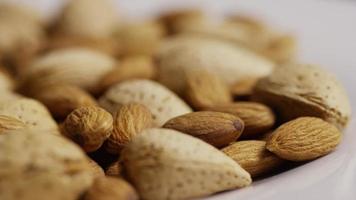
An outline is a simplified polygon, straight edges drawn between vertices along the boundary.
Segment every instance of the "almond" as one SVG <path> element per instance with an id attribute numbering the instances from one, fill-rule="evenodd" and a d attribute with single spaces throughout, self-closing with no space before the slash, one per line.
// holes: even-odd
<path id="1" fill-rule="evenodd" d="M 100 105 L 112 113 L 115 113 L 118 109 L 124 105 L 131 103 L 139 103 L 146 106 L 152 113 L 155 125 L 160 126 L 164 124 L 168 120 L 174 117 L 191 112 L 191 108 L 182 100 L 175 94 L 163 86 L 158 83 L 148 80 L 136 79 L 138 80 L 131 80 L 122 82 L 111 87 L 99 100 Z"/>
<path id="2" fill-rule="evenodd" d="M 347 124 L 350 118 L 351 112 L 351 108 L 350 103 L 344 88 L 336 79 L 332 74 L 315 65 L 297 64 L 286 64 L 281 67 L 277 68 L 271 75 L 258 81 L 253 97 L 256 100 L 263 102 L 276 111 L 276 114 L 280 116 L 280 120 L 283 122 L 289 121 L 298 117 L 307 116 L 312 116 L 321 118 L 328 122 L 332 123 L 340 129 L 343 129 Z"/>
<path id="3" fill-rule="evenodd" d="M 7 116 L 12 117 L 23 122 L 29 129 L 36 131 L 40 133 L 50 133 L 57 134 L 59 133 L 58 126 L 45 106 L 41 103 L 35 100 L 26 98 L 14 98 L 16 99 L 11 99 L 4 101 L 0 104 L 0 115 L 4 115 Z"/>
<path id="4" fill-rule="evenodd" d="M 232 142 L 236 141 L 243 131 L 244 127 L 244 123 L 240 118 L 230 114 L 218 112 L 200 111 L 186 114 L 172 119 L 165 123 L 163 127 L 177 130 L 184 133 L 188 134 L 203 140 L 208 143 L 216 147 L 223 147 L 227 145 Z"/>
<path id="5" fill-rule="evenodd" d="M 118 154 L 127 143 L 131 141 L 133 137 L 134 137 L 145 129 L 152 127 L 153 123 L 152 115 L 150 111 L 143 105 L 135 103 L 131 103 L 121 107 L 114 116 L 114 120 L 113 129 L 111 134 L 107 141 L 106 146 L 106 150 L 110 153 L 114 154 Z"/>
<path id="6" fill-rule="evenodd" d="M 109 0 L 104 0 L 99 2 L 94 0 L 78 0 L 74 1 L 71 1 L 65 6 L 58 23 L 57 34 L 73 35 L 80 37 L 99 38 L 103 38 L 110 37 L 113 33 L 118 23 L 117 18 L 116 12 L 114 8 L 113 2 Z"/>
<path id="7" fill-rule="evenodd" d="M 232 102 L 232 97 L 230 93 L 229 89 L 225 82 L 220 79 L 220 77 L 205 70 L 190 70 L 187 74 L 187 80 L 186 97 L 188 101 L 194 108 L 198 110 L 216 105 L 229 103 Z"/>
<path id="8" fill-rule="evenodd" d="M 230 90 L 235 100 L 236 99 L 247 99 L 252 95 L 254 87 L 258 80 L 257 78 L 253 78 L 249 79 L 241 80 L 231 85 Z"/>
<path id="9" fill-rule="evenodd" d="M 113 119 L 110 113 L 99 107 L 95 106 L 91 106 L 87 107 L 82 107 L 75 110 L 67 116 L 64 122 L 63 127 L 65 135 L 77 143 L 87 152 L 92 152 L 100 148 L 104 141 L 110 136 L 113 126 Z"/>
<path id="10" fill-rule="evenodd" d="M 149 200 L 172 199 L 189 199 L 206 196 L 218 192 L 243 187 L 249 185 L 251 181 L 250 175 L 244 170 L 233 160 L 212 146 L 198 139 L 171 129 L 159 129 L 147 129 L 133 139 L 123 151 L 122 155 L 125 171 L 142 198 Z"/>
<path id="11" fill-rule="evenodd" d="M 1 170 L 0 189 L 0 199 L 7 200 L 13 199 L 20 200 L 39 200 L 48 199 L 48 197 L 53 200 L 75 200 L 79 198 L 83 192 L 87 190 L 91 185 L 94 178 L 88 166 L 88 160 L 86 156 L 79 147 L 63 137 L 59 135 L 47 134 L 41 134 L 27 130 L 22 132 L 22 130 L 13 133 L 0 136 L 0 152 L 7 152 L 0 154 L 0 166 Z"/>
<path id="12" fill-rule="evenodd" d="M 42 102 L 49 110 L 54 117 L 58 119 L 63 119 L 70 113 L 77 108 L 82 107 L 96 105 L 96 102 L 94 98 L 84 90 L 76 86 L 72 85 L 58 84 L 54 84 L 56 85 L 51 85 L 36 92 L 33 96 L 38 100 Z"/>
<path id="13" fill-rule="evenodd" d="M 14 80 L 13 79 L 10 75 L 8 71 L 4 68 L 1 65 L 0 67 L 0 91 L 7 90 L 12 90 L 14 88 L 15 84 Z"/>
<path id="14" fill-rule="evenodd" d="M 48 87 L 48 85 L 57 84 L 71 84 L 82 88 L 94 94 L 99 92 L 98 84 L 102 77 L 114 68 L 117 64 L 114 58 L 100 52 L 90 49 L 75 47 L 77 48 L 69 48 L 56 50 L 43 55 L 34 60 L 29 67 L 25 70 L 21 76 L 20 90 L 24 93 L 30 95 L 40 89 Z"/>
<path id="15" fill-rule="evenodd" d="M 259 103 L 249 102 L 237 102 L 230 104 L 223 105 L 219 105 L 206 109 L 213 111 L 229 113 L 241 118 L 245 125 L 245 128 L 242 134 L 243 137 L 247 137 L 256 136 L 256 134 L 261 134 L 267 131 L 274 125 L 275 121 L 275 117 L 271 109 L 264 105 Z"/>
<path id="16" fill-rule="evenodd" d="M 108 177 L 101 177 L 96 179 L 91 187 L 84 195 L 83 200 L 135 200 L 139 199 L 133 187 L 123 179 Z"/>
<path id="17" fill-rule="evenodd" d="M 20 120 L 16 118 L 9 116 L 4 115 L 0 115 L 0 135 L 1 135 L 9 131 L 25 129 L 26 127 L 25 123 L 24 123 Z"/>
<path id="18" fill-rule="evenodd" d="M 335 149 L 340 142 L 341 138 L 341 133 L 336 127 L 329 123 L 321 119 L 313 117 L 301 117 L 286 123 L 282 125 L 274 131 L 272 135 L 268 138 L 267 143 L 267 149 L 282 158 L 287 160 L 296 161 L 302 161 L 311 160 L 320 157 L 329 153 Z"/>
<path id="19" fill-rule="evenodd" d="M 237 162 L 243 168 L 250 173 L 252 177 L 256 177 L 267 173 L 278 168 L 284 161 L 266 149 L 266 141 L 250 140 L 240 141 L 232 144 L 222 149 L 223 152 Z"/>
<path id="20" fill-rule="evenodd" d="M 273 63 L 244 48 L 220 41 L 198 37 L 197 36 L 193 39 L 188 37 L 182 38 L 177 37 L 166 41 L 166 44 L 162 45 L 157 56 L 158 62 L 158 81 L 178 94 L 184 94 L 186 86 L 186 71 L 194 69 L 204 69 L 216 75 L 230 85 L 244 79 L 264 77 L 270 73 L 274 67 Z"/>
<path id="21" fill-rule="evenodd" d="M 99 87 L 104 91 L 112 85 L 126 80 L 139 78 L 146 79 L 153 79 L 156 75 L 156 69 L 154 65 L 153 60 L 151 57 L 145 56 L 129 56 L 131 57 L 124 58 L 120 64 L 120 66 L 115 68 L 104 76 L 102 78 L 99 84 L 100 85 Z"/>

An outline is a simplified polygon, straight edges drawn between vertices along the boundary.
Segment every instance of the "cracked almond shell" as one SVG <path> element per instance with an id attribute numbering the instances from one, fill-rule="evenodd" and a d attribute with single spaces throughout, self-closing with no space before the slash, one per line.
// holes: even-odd
<path id="1" fill-rule="evenodd" d="M 348 97 L 344 88 L 338 80 L 330 73 L 321 68 L 314 65 L 298 64 L 288 64 L 275 69 L 273 73 L 267 77 L 259 80 L 255 88 L 253 98 L 266 104 L 276 111 L 282 121 L 288 121 L 295 118 L 303 116 L 312 116 L 321 118 L 342 129 L 346 126 L 350 118 L 351 112 L 351 107 Z"/>

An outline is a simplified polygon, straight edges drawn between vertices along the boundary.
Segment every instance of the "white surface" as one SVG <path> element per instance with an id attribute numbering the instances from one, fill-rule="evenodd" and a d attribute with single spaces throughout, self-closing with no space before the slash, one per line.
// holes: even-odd
<path id="1" fill-rule="evenodd" d="M 224 1 L 204 0 L 195 1 L 181 0 L 174 1 L 156 0 L 147 1 L 131 0 L 117 1 L 118 7 L 127 14 L 137 18 L 150 16 L 160 10 L 170 9 L 178 7 L 200 7 L 211 13 L 229 13 L 237 11 L 248 13 L 258 16 L 276 26 L 292 32 L 298 37 L 300 46 L 300 59 L 305 62 L 320 64 L 337 75 L 347 88 L 354 110 L 356 106 L 356 1 L 301 1 L 271 0 L 249 1 L 238 1 L 228 0 Z M 256 182 L 250 187 L 216 195 L 207 199 L 212 200 L 230 199 L 259 200 L 356 200 L 356 132 L 356 122 L 354 118 L 350 124 L 342 142 L 337 151 L 327 156 L 294 169 L 272 177 Z M 51 13 L 60 5 L 59 1 L 38 0 L 34 1 L 24 0 L 12 0 L 12 2 L 24 2 L 38 6 L 46 13 Z"/>

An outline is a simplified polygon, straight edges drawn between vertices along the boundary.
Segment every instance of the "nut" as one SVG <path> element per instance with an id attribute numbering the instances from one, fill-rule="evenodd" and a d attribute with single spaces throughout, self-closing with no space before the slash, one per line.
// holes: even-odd
<path id="1" fill-rule="evenodd" d="M 93 180 L 93 175 L 88 167 L 88 161 L 86 156 L 79 147 L 59 135 L 47 134 L 41 134 L 34 132 L 23 130 L 9 134 L 0 135 L 0 152 L 7 152 L 0 154 L 1 171 L 0 188 L 0 199 L 35 200 L 44 200 L 50 198 L 54 200 L 77 200 L 83 192 L 89 188 Z"/>
<path id="2" fill-rule="evenodd" d="M 104 177 L 105 175 L 104 171 L 99 164 L 94 161 L 95 160 L 89 159 L 88 160 L 89 168 L 90 168 L 92 172 L 94 177 Z"/>
<path id="3" fill-rule="evenodd" d="M 20 84 L 21 86 L 20 91 L 28 95 L 29 95 L 53 84 L 68 84 L 80 87 L 92 93 L 99 93 L 102 91 L 98 91 L 98 84 L 101 78 L 115 67 L 116 63 L 115 59 L 105 54 L 94 50 L 82 48 L 68 48 L 64 49 L 59 49 L 43 55 L 36 59 L 32 63 L 23 73 Z"/>
<path id="4" fill-rule="evenodd" d="M 305 116 L 312 116 L 321 118 L 335 125 L 340 129 L 343 129 L 347 124 L 350 118 L 351 112 L 350 102 L 344 89 L 340 83 L 336 79 L 333 75 L 314 65 L 293 64 L 289 64 L 278 68 L 269 76 L 258 81 L 253 98 L 270 106 L 277 112 L 276 114 L 280 116 L 282 121 L 289 121 L 298 117 Z"/>
<path id="5" fill-rule="evenodd" d="M 79 144 L 86 152 L 92 152 L 100 148 L 104 141 L 110 136 L 113 126 L 113 119 L 110 113 L 99 107 L 93 106 L 87 107 L 82 107 L 75 110 L 67 116 L 64 122 L 63 127 L 66 136 L 71 139 L 75 142 Z"/>
<path id="6" fill-rule="evenodd" d="M 147 129 L 133 139 L 122 152 L 122 157 L 125 169 L 125 171 L 142 198 L 147 200 L 172 199 L 188 199 L 200 197 L 222 191 L 246 186 L 251 183 L 250 175 L 244 170 L 233 160 L 212 146 L 198 139 L 171 129 Z"/>
<path id="7" fill-rule="evenodd" d="M 83 200 L 137 200 L 138 196 L 136 192 L 132 186 L 124 180 L 119 178 L 105 177 L 99 177 L 101 178 L 96 178 L 93 184 L 89 190 L 84 194 Z"/>
<path id="8" fill-rule="evenodd" d="M 92 96 L 82 89 L 76 86 L 72 85 L 54 84 L 56 85 L 51 85 L 37 92 L 33 95 L 36 99 L 42 102 L 49 110 L 54 117 L 58 119 L 64 119 L 70 113 L 77 108 L 82 107 L 96 105 L 96 101 Z"/>
<path id="9" fill-rule="evenodd" d="M 4 115 L 0 115 L 0 135 L 1 135 L 9 131 L 25 129 L 26 127 L 26 125 L 21 121 L 13 117 Z"/>
<path id="10" fill-rule="evenodd" d="M 252 95 L 254 87 L 258 80 L 257 78 L 253 78 L 249 79 L 241 80 L 231 85 L 230 90 L 230 91 L 235 99 L 247 99 Z"/>
<path id="11" fill-rule="evenodd" d="M 277 169 L 284 161 L 266 149 L 266 141 L 250 140 L 240 141 L 232 144 L 222 149 L 223 152 L 237 162 L 243 168 L 250 173 L 252 177 L 256 177 Z"/>
<path id="12" fill-rule="evenodd" d="M 187 79 L 186 97 L 191 106 L 198 110 L 216 105 L 230 103 L 232 102 L 232 98 L 228 87 L 225 82 L 222 81 L 219 76 L 216 75 L 205 70 L 189 70 L 186 75 Z"/>
<path id="13" fill-rule="evenodd" d="M 168 120 L 174 117 L 191 112 L 191 108 L 175 94 L 163 86 L 158 83 L 148 80 L 143 80 L 139 79 L 137 80 L 131 80 L 120 83 L 113 86 L 102 96 L 99 100 L 100 105 L 112 113 L 114 113 L 122 106 L 129 103 L 139 103 L 147 107 L 151 112 L 153 116 L 154 121 L 154 125 L 161 126 Z"/>
<path id="14" fill-rule="evenodd" d="M 104 91 L 111 86 L 120 82 L 131 79 L 138 79 L 136 78 L 145 79 L 153 79 L 156 75 L 156 69 L 154 65 L 153 60 L 151 57 L 145 56 L 129 56 L 131 57 L 124 58 L 121 63 L 120 66 L 115 68 L 111 71 L 106 74 L 101 80 L 99 84 L 99 87 Z"/>
<path id="15" fill-rule="evenodd" d="M 0 103 L 0 115 L 4 115 L 10 117 L 12 117 L 23 122 L 27 127 L 27 128 L 40 133 L 51 133 L 58 134 L 59 132 L 57 123 L 53 119 L 49 112 L 45 106 L 39 102 L 35 100 L 26 98 L 16 98 L 14 99 L 10 99 Z"/>
<path id="16" fill-rule="evenodd" d="M 340 142 L 341 138 L 341 133 L 336 127 L 329 123 L 321 119 L 313 117 L 301 117 L 286 123 L 282 125 L 274 131 L 272 135 L 267 139 L 267 149 L 282 158 L 287 160 L 296 161 L 302 161 L 311 160 L 320 157 L 329 153 L 335 149 Z"/>
<path id="17" fill-rule="evenodd" d="M 108 152 L 114 154 L 118 154 L 127 143 L 131 141 L 133 137 L 134 137 L 145 129 L 152 127 L 153 122 L 152 115 L 148 109 L 143 105 L 135 103 L 131 103 L 123 106 L 115 113 L 114 117 L 114 121 L 112 133 L 108 139 L 105 147 Z"/>
<path id="18" fill-rule="evenodd" d="M 244 127 L 244 123 L 240 118 L 230 114 L 218 112 L 200 111 L 186 114 L 172 119 L 165 123 L 163 127 L 173 129 L 193 136 L 203 140 L 208 143 L 216 147 L 223 147 L 236 140 L 240 136 L 243 131 Z"/>
<path id="19" fill-rule="evenodd" d="M 243 137 L 247 137 L 256 136 L 257 134 L 261 134 L 267 131 L 272 128 L 275 122 L 275 117 L 271 109 L 264 105 L 259 103 L 249 102 L 238 102 L 230 104 L 220 105 L 206 109 L 212 111 L 229 113 L 241 118 L 245 125 L 245 128 L 242 134 Z"/>
<path id="20" fill-rule="evenodd" d="M 157 56 L 159 61 L 158 70 L 158 81 L 165 85 L 170 89 L 179 94 L 183 94 L 186 87 L 186 71 L 194 69 L 204 69 L 218 76 L 229 85 L 245 79 L 254 78 L 259 78 L 268 75 L 274 67 L 274 64 L 267 60 L 244 48 L 232 45 L 224 42 L 211 39 L 196 38 L 194 39 L 185 36 L 185 38 L 179 38 L 179 37 L 168 40 L 162 47 Z"/>

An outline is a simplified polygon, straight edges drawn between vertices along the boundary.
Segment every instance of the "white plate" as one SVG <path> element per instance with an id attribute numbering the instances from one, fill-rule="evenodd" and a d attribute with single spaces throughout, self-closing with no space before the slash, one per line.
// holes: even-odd
<path id="1" fill-rule="evenodd" d="M 151 16 L 160 11 L 180 7 L 200 7 L 211 13 L 229 13 L 237 11 L 256 15 L 276 26 L 294 33 L 298 37 L 300 46 L 300 61 L 319 64 L 336 74 L 346 87 L 352 102 L 352 107 L 356 108 L 356 2 L 331 0 L 327 1 L 297 1 L 275 0 L 245 1 L 238 2 L 230 0 L 226 1 L 202 0 L 195 1 L 181 0 L 172 1 L 158 0 L 145 1 L 133 0 L 122 0 L 117 2 L 118 8 L 134 18 L 139 18 Z M 241 199 L 246 200 L 350 200 L 356 199 L 356 134 L 352 132 L 356 131 L 356 122 L 353 118 L 346 132 L 342 143 L 336 151 L 329 155 L 299 167 L 263 180 L 254 182 L 252 186 L 243 189 L 222 193 L 206 199 L 213 200 Z M 33 4 L 49 14 L 53 13 L 62 4 L 58 1 L 39 0 L 35 1 L 23 0 L 16 1 Z"/>

